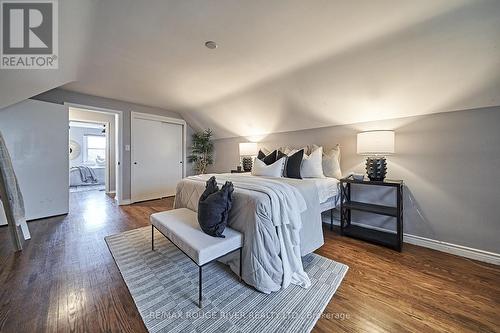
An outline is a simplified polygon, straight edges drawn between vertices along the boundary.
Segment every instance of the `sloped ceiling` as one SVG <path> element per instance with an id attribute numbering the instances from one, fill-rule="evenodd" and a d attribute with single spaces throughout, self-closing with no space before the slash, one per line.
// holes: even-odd
<path id="1" fill-rule="evenodd" d="M 96 11 L 93 1 L 72 0 L 63 0 L 58 2 L 59 20 L 59 69 L 55 70 L 26 70 L 0 69 L 0 109 L 31 97 L 48 90 L 78 79 L 81 64 L 86 57 L 87 46 L 89 45 L 90 31 L 87 27 L 92 26 L 93 13 Z"/>
<path id="2" fill-rule="evenodd" d="M 86 27 L 89 39 L 74 82 L 64 85 L 64 89 L 158 107 L 181 113 L 194 129 L 212 127 L 217 137 L 245 136 L 431 113 L 500 105 L 500 0 L 367 0 L 363 1 L 327 0 L 289 0 L 285 1 L 239 0 L 200 1 L 194 0 L 107 0 L 92 2 L 92 12 Z M 220 47 L 212 51 L 203 46 L 206 40 L 215 40 Z"/>

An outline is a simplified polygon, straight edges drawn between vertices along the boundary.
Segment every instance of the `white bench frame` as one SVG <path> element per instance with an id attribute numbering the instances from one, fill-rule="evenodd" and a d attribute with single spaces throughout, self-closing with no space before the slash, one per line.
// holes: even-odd
<path id="1" fill-rule="evenodd" d="M 151 241 L 152 251 L 155 251 L 154 246 L 154 232 L 155 228 L 158 231 L 173 244 L 183 253 L 195 263 L 199 268 L 199 295 L 198 304 L 199 308 L 202 308 L 202 269 L 204 266 L 209 264 L 216 260 L 217 260 L 229 254 L 234 252 L 239 251 L 239 260 L 240 258 L 239 267 L 239 282 L 243 281 L 242 280 L 242 246 L 236 249 L 226 253 L 200 266 L 198 263 L 185 252 L 167 236 L 160 230 L 153 225 L 152 224 Z"/>

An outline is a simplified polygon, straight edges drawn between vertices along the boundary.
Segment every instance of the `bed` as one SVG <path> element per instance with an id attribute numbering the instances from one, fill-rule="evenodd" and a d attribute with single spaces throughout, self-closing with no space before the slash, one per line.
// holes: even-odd
<path id="1" fill-rule="evenodd" d="M 92 185 L 104 185 L 105 183 L 105 167 L 95 166 L 91 166 L 93 167 L 89 167 L 94 173 L 95 176 L 97 180 L 97 182 L 88 181 L 84 181 L 81 176 L 80 172 L 77 167 L 74 167 L 70 168 L 70 186 L 72 187 Z"/>
<path id="2" fill-rule="evenodd" d="M 287 287 L 290 283 L 308 287 L 309 280 L 302 269 L 301 257 L 321 247 L 324 243 L 321 212 L 330 209 L 338 202 L 338 180 L 333 178 L 296 179 L 259 177 L 248 174 L 209 174 L 184 178 L 177 186 L 174 208 L 188 208 L 197 212 L 198 201 L 205 188 L 205 182 L 214 175 L 221 186 L 226 180 L 234 183 L 233 205 L 228 218 L 229 226 L 243 233 L 245 237 L 243 251 L 243 280 L 261 292 L 270 293 Z M 223 260 L 235 273 L 239 267 L 238 257 L 228 256 Z"/>

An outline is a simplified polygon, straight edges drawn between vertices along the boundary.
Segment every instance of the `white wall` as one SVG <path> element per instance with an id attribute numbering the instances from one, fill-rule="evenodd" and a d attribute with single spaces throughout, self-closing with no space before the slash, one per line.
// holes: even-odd
<path id="1" fill-rule="evenodd" d="M 0 129 L 5 139 L 25 202 L 26 219 L 30 220 L 67 213 L 69 208 L 68 197 L 69 178 L 68 173 L 68 117 L 67 108 L 61 105 L 31 100 L 27 100 L 0 110 Z"/>
<path id="2" fill-rule="evenodd" d="M 289 145 L 299 147 L 313 143 L 332 148 L 337 143 L 341 144 L 341 164 L 344 173 L 351 171 L 364 173 L 364 157 L 356 154 L 356 135 L 359 131 L 381 129 L 394 129 L 396 133 L 396 154 L 388 158 L 388 178 L 401 179 L 405 181 L 405 198 L 404 227 L 405 233 L 500 254 L 500 220 L 498 212 L 498 205 L 500 201 L 500 179 L 497 174 L 500 163 L 500 107 L 486 108 L 349 125 L 337 126 L 281 133 L 269 134 L 260 139 L 261 145 L 271 148 Z M 216 162 L 212 170 L 218 172 L 227 172 L 239 163 L 238 143 L 248 141 L 245 137 L 215 140 Z M 394 224 L 384 218 L 379 218 L 372 215 L 364 215 L 354 217 L 364 223 L 389 228 Z M 389 202 L 393 198 L 388 192 L 374 194 L 383 202 Z"/>

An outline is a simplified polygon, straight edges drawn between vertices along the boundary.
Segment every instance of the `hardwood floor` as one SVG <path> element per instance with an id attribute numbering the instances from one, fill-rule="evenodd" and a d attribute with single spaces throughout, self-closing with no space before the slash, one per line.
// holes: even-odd
<path id="1" fill-rule="evenodd" d="M 0 228 L 0 331 L 5 332 L 65 332 L 76 331 L 99 332 L 144 332 L 145 328 L 104 240 L 105 236 L 147 225 L 152 212 L 170 209 L 173 202 L 172 198 L 119 207 L 102 192 L 81 192 L 71 194 L 70 215 L 40 220 L 29 223 L 32 236 L 23 253 L 13 254 L 7 228 Z M 486 264 L 406 244 L 402 253 L 347 238 L 343 238 L 325 228 L 325 244 L 317 253 L 347 264 L 350 268 L 342 284 L 325 311 L 326 316 L 318 321 L 314 332 L 434 332 L 500 332 L 500 267 Z"/>

